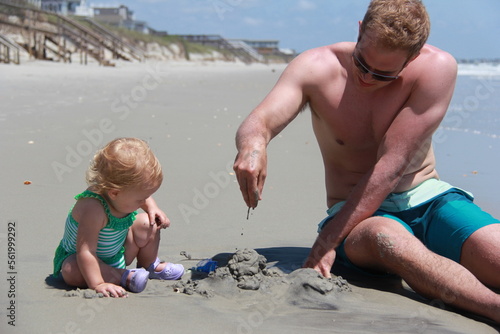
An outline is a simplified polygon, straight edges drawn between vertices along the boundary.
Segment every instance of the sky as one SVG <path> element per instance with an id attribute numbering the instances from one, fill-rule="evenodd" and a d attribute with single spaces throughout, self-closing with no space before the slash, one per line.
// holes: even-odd
<path id="1" fill-rule="evenodd" d="M 280 48 L 290 48 L 300 52 L 316 47 L 343 41 L 356 41 L 359 22 L 364 16 L 369 0 L 118 0 L 101 0 L 97 2 L 87 1 L 89 5 L 125 5 L 134 12 L 134 19 L 147 22 L 149 26 L 157 30 L 163 30 L 171 34 L 216 34 L 228 39 L 278 40 Z M 423 0 L 431 19 L 431 32 L 428 43 L 449 52 L 458 59 L 491 59 L 500 58 L 500 0 Z"/>

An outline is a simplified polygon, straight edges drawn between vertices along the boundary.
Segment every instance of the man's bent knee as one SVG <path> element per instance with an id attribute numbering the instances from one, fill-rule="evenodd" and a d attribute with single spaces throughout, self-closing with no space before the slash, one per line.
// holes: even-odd
<path id="1" fill-rule="evenodd" d="M 392 219 L 381 217 L 372 217 L 362 222 L 351 231 L 345 242 L 345 252 L 350 261 L 359 266 L 364 267 L 378 269 L 387 269 L 388 262 L 392 262 L 400 258 L 404 249 L 404 245 L 408 237 L 415 238 L 400 224 Z"/>

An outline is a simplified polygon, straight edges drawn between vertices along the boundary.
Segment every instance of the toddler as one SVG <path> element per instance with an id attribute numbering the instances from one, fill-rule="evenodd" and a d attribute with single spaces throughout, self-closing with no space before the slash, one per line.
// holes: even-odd
<path id="1" fill-rule="evenodd" d="M 66 284 L 83 288 L 88 287 L 107 297 L 127 297 L 127 291 L 140 292 L 145 289 L 148 279 L 176 280 L 183 276 L 184 270 L 183 265 L 161 262 L 157 257 L 160 238 L 160 229 L 169 227 L 170 221 L 151 196 L 157 191 L 163 180 L 162 170 L 159 162 L 149 147 L 144 141 L 134 138 L 119 138 L 112 141 L 96 153 L 86 175 L 88 187 L 84 192 L 74 197 L 77 201 L 70 211 L 66 220 L 64 235 L 56 251 L 54 262 L 54 277 L 61 275 Z M 125 269 L 135 259 L 137 259 L 137 269 Z M 140 207 L 145 213 L 136 213 Z"/>

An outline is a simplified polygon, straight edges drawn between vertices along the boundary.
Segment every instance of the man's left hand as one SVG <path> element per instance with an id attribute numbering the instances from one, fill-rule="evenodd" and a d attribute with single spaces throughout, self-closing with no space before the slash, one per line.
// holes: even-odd
<path id="1" fill-rule="evenodd" d="M 335 260 L 336 254 L 335 249 L 327 249 L 320 244 L 317 240 L 312 249 L 308 257 L 303 266 L 305 268 L 312 268 L 322 275 L 327 278 L 331 278 L 331 269 Z"/>

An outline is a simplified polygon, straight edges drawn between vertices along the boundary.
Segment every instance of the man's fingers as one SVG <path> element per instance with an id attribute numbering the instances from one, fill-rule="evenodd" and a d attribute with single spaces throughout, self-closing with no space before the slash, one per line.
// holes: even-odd
<path id="1" fill-rule="evenodd" d="M 261 198 L 261 194 L 265 177 L 262 173 L 258 175 L 244 169 L 240 169 L 235 165 L 234 169 L 236 173 L 237 180 L 240 186 L 240 190 L 242 194 L 243 198 L 245 202 L 248 207 L 253 208 L 257 207 L 258 202 Z"/>
<path id="2" fill-rule="evenodd" d="M 243 180 L 239 180 L 240 186 L 240 190 L 242 194 L 244 200 L 248 207 L 250 207 L 250 198 L 248 194 L 248 187 L 244 178 Z"/>
<path id="3" fill-rule="evenodd" d="M 326 278 L 330 278 L 332 277 L 330 271 L 328 271 L 322 270 L 321 274 Z"/>
<path id="4" fill-rule="evenodd" d="M 248 188 L 248 193 L 250 205 L 249 206 L 254 209 L 255 208 L 257 207 L 259 199 L 260 199 L 260 194 L 258 180 L 257 178 L 254 178 L 252 182 L 252 186 L 249 190 Z"/>
<path id="5" fill-rule="evenodd" d="M 251 208 L 255 208 L 257 205 L 259 194 L 259 193 L 256 187 L 256 182 L 254 181 L 249 183 L 247 178 L 242 178 L 240 184 L 240 189 L 242 193 L 245 202 L 247 206 Z"/>
<path id="6" fill-rule="evenodd" d="M 264 185 L 266 178 L 266 174 L 263 172 L 259 174 L 257 187 L 258 191 L 258 200 L 259 200 L 263 199 L 261 198 L 264 186 Z"/>
<path id="7" fill-rule="evenodd" d="M 258 204 L 258 202 L 260 199 L 260 194 L 259 190 L 255 190 L 253 194 L 254 204 L 256 204 L 252 207 L 255 208 L 256 208 Z"/>

